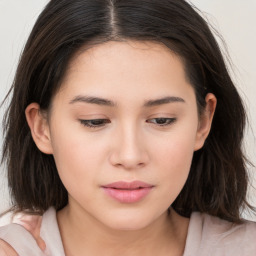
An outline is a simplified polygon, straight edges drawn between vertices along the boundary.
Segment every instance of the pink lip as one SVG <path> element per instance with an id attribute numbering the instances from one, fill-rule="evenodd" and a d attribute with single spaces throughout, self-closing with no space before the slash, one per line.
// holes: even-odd
<path id="1" fill-rule="evenodd" d="M 118 201 L 122 203 L 134 203 L 139 201 L 146 197 L 154 186 L 150 184 L 144 183 L 146 182 L 136 181 L 130 182 L 118 181 L 120 182 L 116 182 L 106 185 L 102 186 L 106 194 Z"/>

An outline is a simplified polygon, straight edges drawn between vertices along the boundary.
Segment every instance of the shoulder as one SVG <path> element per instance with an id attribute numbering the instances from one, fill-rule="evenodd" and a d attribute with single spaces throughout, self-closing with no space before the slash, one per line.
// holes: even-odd
<path id="1" fill-rule="evenodd" d="M 236 224 L 205 214 L 196 212 L 192 214 L 190 224 L 189 230 L 189 234 L 193 238 L 189 240 L 193 242 L 198 245 L 195 249 L 195 246 L 193 249 L 198 251 L 198 255 L 206 255 L 217 256 L 222 255 L 243 256 L 247 256 L 256 255 L 256 222 L 245 221 L 240 224 Z"/>
<path id="2" fill-rule="evenodd" d="M 52 206 L 42 216 L 38 215 L 30 215 L 24 214 L 16 215 L 13 219 L 11 224 L 4 226 L 0 227 L 0 239 L 6 242 L 4 244 L 6 251 L 6 246 L 10 245 L 12 247 L 21 255 L 32 255 L 43 256 L 48 255 L 61 256 L 65 255 L 63 246 L 59 230 L 57 220 L 56 210 Z M 0 246 L 0 256 L 7 256 L 1 252 L 1 245 Z M 6 254 L 9 256 L 16 256 L 16 254 Z M 4 251 L 3 247 L 2 251 Z"/>
<path id="3" fill-rule="evenodd" d="M 17 252 L 6 242 L 0 239 L 0 255 L 3 256 L 18 256 Z"/>
<path id="4" fill-rule="evenodd" d="M 20 252 L 25 250 L 27 252 L 44 251 L 46 246 L 40 235 L 42 216 L 38 215 L 32 215 L 20 213 L 16 215 L 12 219 L 12 223 L 0 227 L 0 249 L 1 255 L 5 256 L 7 254 L 8 256 L 17 255 L 16 251 L 20 253 Z"/>
<path id="5" fill-rule="evenodd" d="M 219 241 L 227 241 L 232 242 L 234 243 L 236 239 L 239 239 L 239 241 L 243 240 L 248 241 L 256 241 L 251 239 L 253 234 L 254 235 L 256 236 L 256 223 L 251 221 L 248 221 L 244 220 L 241 224 L 237 224 L 221 219 L 220 218 L 211 216 L 207 214 L 199 214 L 200 218 L 201 218 L 201 222 L 203 233 L 203 235 L 209 236 L 209 235 L 218 237 Z M 256 239 L 255 237 L 252 239 Z M 255 245 L 256 247 L 256 242 Z"/>

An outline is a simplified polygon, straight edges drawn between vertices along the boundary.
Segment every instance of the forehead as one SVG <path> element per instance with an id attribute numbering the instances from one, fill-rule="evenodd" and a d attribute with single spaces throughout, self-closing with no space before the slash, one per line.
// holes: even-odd
<path id="1" fill-rule="evenodd" d="M 86 46 L 81 48 L 74 56 L 71 60 L 66 73 L 67 79 L 72 73 L 77 71 L 79 67 L 87 65 L 87 68 L 91 67 L 91 71 L 94 69 L 109 70 L 115 66 L 116 70 L 117 75 L 119 71 L 123 71 L 135 73 L 134 71 L 137 70 L 141 72 L 145 70 L 145 68 L 149 68 L 157 70 L 157 66 L 161 65 L 162 69 L 164 65 L 167 68 L 172 66 L 174 58 L 182 67 L 182 62 L 180 58 L 172 51 L 167 47 L 159 42 L 143 41 L 134 41 L 130 40 L 126 41 L 110 41 L 89 47 Z M 133 65 L 130 65 L 132 61 Z"/>
<path id="2" fill-rule="evenodd" d="M 99 44 L 87 49 L 81 49 L 72 59 L 66 72 L 62 85 L 62 89 L 68 94 L 79 94 L 83 93 L 110 98 L 118 98 L 125 95 L 136 97 L 142 96 L 145 98 L 152 98 L 152 93 L 157 97 L 161 97 L 170 94 L 170 89 L 174 93 L 183 94 L 193 90 L 186 77 L 182 60 L 168 48 L 161 44 L 148 41 L 128 41 L 122 42 L 110 41 L 110 42 Z"/>

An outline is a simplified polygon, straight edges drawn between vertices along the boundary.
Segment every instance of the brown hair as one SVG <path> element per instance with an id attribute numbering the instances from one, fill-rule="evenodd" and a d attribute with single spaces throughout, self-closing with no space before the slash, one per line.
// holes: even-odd
<path id="1" fill-rule="evenodd" d="M 205 97 L 208 92 L 215 94 L 218 103 L 211 131 L 203 148 L 194 153 L 190 173 L 184 187 L 172 206 L 179 213 L 184 216 L 189 216 L 192 211 L 200 211 L 235 222 L 241 221 L 240 210 L 244 207 L 249 205 L 246 199 L 248 178 L 241 146 L 246 118 L 245 113 L 241 99 L 229 75 L 218 45 L 206 22 L 193 7 L 183 0 L 82 0 L 51 0 L 39 17 L 31 33 L 21 57 L 12 88 L 12 98 L 4 120 L 4 128 L 5 136 L 3 152 L 3 159 L 7 165 L 9 185 L 13 201 L 13 206 L 15 210 L 45 211 L 52 205 L 58 210 L 64 207 L 68 201 L 67 192 L 58 175 L 53 156 L 44 154 L 38 150 L 32 138 L 24 113 L 27 106 L 33 102 L 37 102 L 43 110 L 49 109 L 52 98 L 59 88 L 68 64 L 75 53 L 85 45 L 100 43 L 112 40 L 149 40 L 164 44 L 183 59 L 187 76 L 195 90 L 199 113 L 205 106 Z"/>

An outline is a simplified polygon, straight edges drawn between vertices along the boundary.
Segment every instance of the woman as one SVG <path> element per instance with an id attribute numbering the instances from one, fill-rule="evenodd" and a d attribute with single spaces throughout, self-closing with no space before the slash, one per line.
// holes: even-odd
<path id="1" fill-rule="evenodd" d="M 6 133 L 3 156 L 8 166 L 8 179 L 14 201 L 13 211 L 37 215 L 21 218 L 20 225 L 12 224 L 0 229 L 2 249 L 16 255 L 142 255 L 254 255 L 256 251 L 252 238 L 256 231 L 255 223 L 245 222 L 240 215 L 241 209 L 249 205 L 246 200 L 248 179 L 241 147 L 245 122 L 245 113 L 241 99 L 230 78 L 218 46 L 207 24 L 187 2 L 170 0 L 158 1 L 111 1 L 101 0 L 87 1 L 51 0 L 41 14 L 29 38 L 20 61 L 13 87 L 13 95 L 5 121 Z"/>

